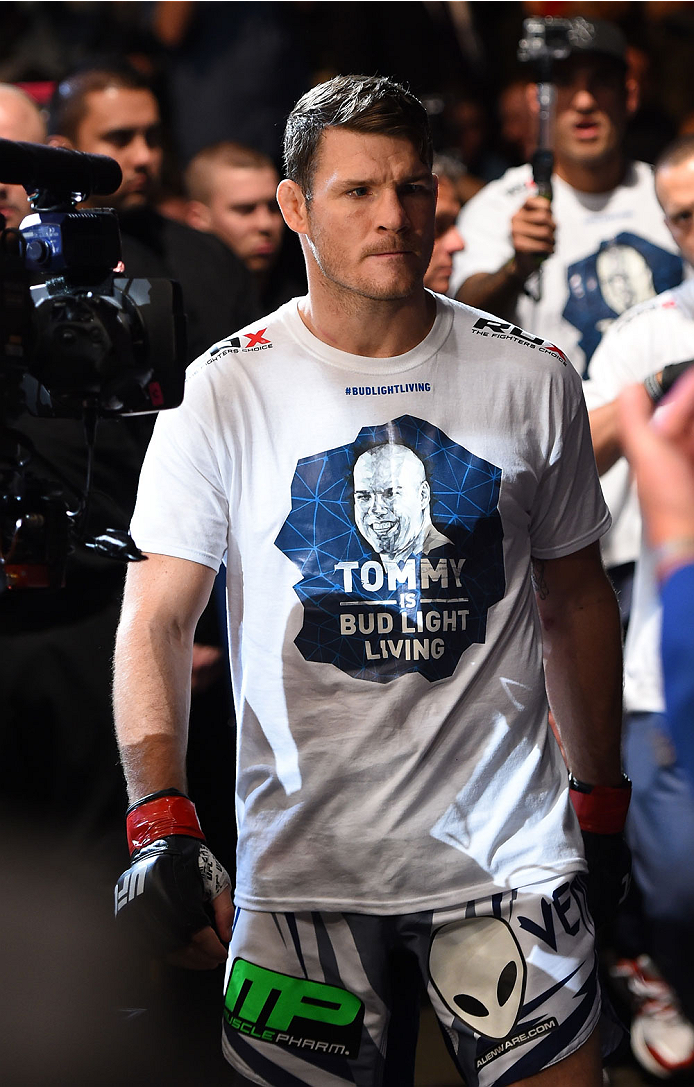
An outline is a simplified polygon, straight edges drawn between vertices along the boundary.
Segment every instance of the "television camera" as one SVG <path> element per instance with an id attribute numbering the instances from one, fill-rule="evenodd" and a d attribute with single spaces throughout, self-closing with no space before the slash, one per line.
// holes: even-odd
<path id="1" fill-rule="evenodd" d="M 162 278 L 133 278 L 123 274 L 118 222 L 113 209 L 78 210 L 76 205 L 91 196 L 115 193 L 121 182 L 121 168 L 110 157 L 0 139 L 0 182 L 24 186 L 32 210 L 17 230 L 3 229 L 0 235 L 0 591 L 62 587 L 67 556 L 77 545 L 125 562 L 144 558 L 124 529 L 110 529 L 94 538 L 86 534 L 86 520 L 98 419 L 150 413 L 177 406 L 182 401 L 186 355 L 185 320 L 179 284 Z M 29 416 L 83 420 L 85 442 L 85 475 L 82 490 L 43 477 L 33 441 L 21 429 L 21 419 Z"/>

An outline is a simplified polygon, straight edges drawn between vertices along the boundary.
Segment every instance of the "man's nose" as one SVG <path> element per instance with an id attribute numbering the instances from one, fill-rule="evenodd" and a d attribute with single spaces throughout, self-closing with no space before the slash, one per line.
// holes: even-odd
<path id="1" fill-rule="evenodd" d="M 134 165 L 140 167 L 152 165 L 158 152 L 157 148 L 151 146 L 143 134 L 137 134 L 133 139 L 129 147 L 131 159 Z"/>
<path id="2" fill-rule="evenodd" d="M 449 228 L 444 237 L 446 251 L 450 256 L 465 249 L 465 241 L 455 225 Z"/>
<path id="3" fill-rule="evenodd" d="M 378 206 L 379 227 L 391 231 L 403 231 L 409 224 L 409 219 L 400 195 L 395 190 L 386 190 L 381 196 Z"/>

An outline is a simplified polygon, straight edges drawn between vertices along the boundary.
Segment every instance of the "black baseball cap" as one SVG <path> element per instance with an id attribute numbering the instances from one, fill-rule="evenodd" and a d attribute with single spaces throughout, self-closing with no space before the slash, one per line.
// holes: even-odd
<path id="1" fill-rule="evenodd" d="M 613 23 L 603 20 L 588 20 L 582 17 L 569 20 L 573 25 L 569 35 L 569 42 L 571 53 L 599 53 L 620 61 L 626 65 L 626 54 L 627 42 L 620 28 Z"/>

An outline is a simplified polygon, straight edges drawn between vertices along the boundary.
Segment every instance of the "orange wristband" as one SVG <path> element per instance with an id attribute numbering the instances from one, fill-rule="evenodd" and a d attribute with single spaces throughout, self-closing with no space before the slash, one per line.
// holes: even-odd
<path id="1" fill-rule="evenodd" d="M 623 832 L 631 796 L 631 783 L 627 777 L 621 786 L 585 786 L 570 777 L 570 797 L 577 815 L 581 830 L 601 834 L 617 834 Z"/>

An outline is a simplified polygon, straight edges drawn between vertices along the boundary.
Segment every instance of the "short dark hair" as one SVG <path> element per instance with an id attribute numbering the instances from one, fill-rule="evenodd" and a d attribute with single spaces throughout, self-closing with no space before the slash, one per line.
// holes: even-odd
<path id="1" fill-rule="evenodd" d="M 79 69 L 59 82 L 49 105 L 49 135 L 62 135 L 74 143 L 80 125 L 87 112 L 86 97 L 89 93 L 115 88 L 130 90 L 146 90 L 153 94 L 152 86 L 136 69 L 126 64 L 120 65 L 116 64 L 102 67 L 87 67 Z"/>
<path id="2" fill-rule="evenodd" d="M 311 189 L 321 137 L 326 128 L 342 127 L 358 132 L 407 138 L 413 143 L 423 163 L 430 168 L 433 157 L 433 145 L 426 108 L 407 88 L 387 77 L 377 76 L 349 75 L 335 77 L 313 88 L 300 99 L 288 117 L 284 135 L 284 164 L 287 177 L 298 184 L 307 199 L 311 199 Z"/>
<path id="3" fill-rule="evenodd" d="M 694 134 L 689 133 L 678 137 L 667 145 L 659 155 L 656 160 L 653 173 L 657 173 L 661 169 L 679 165 L 688 160 L 694 157 Z"/>
<path id="4" fill-rule="evenodd" d="M 217 166 L 224 166 L 245 169 L 269 169 L 276 173 L 275 163 L 268 155 L 254 148 L 233 141 L 223 140 L 200 150 L 189 163 L 184 173 L 185 188 L 189 197 L 203 203 L 209 202 L 212 192 L 211 169 Z"/>

